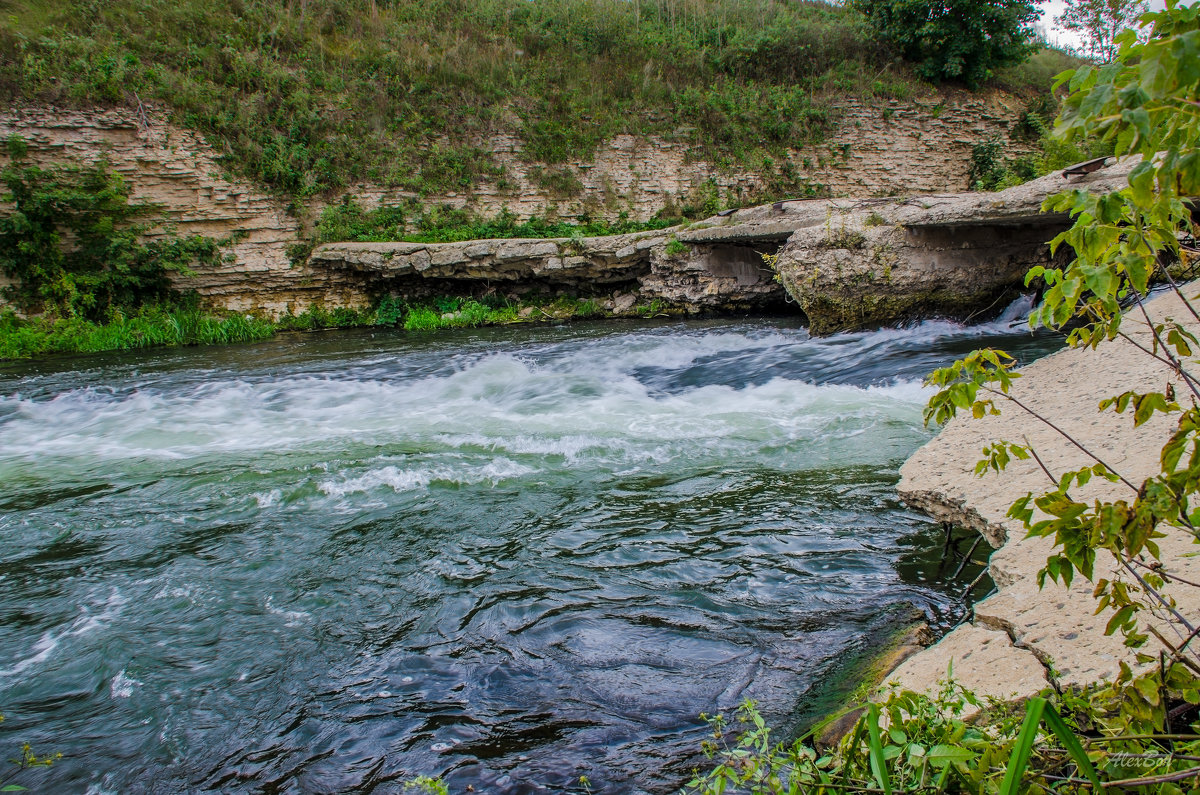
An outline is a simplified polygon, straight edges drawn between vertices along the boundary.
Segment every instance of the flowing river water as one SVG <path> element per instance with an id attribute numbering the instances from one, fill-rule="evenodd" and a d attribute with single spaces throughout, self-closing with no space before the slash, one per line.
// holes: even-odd
<path id="1" fill-rule="evenodd" d="M 931 434 L 921 426 L 922 376 L 974 347 L 990 343 L 1033 359 L 1056 344 L 1027 334 L 1016 305 L 997 322 L 971 328 L 943 322 L 816 339 L 791 320 L 663 322 L 490 329 L 423 336 L 380 330 L 285 336 L 258 345 L 116 354 L 0 367 L 0 708 L 0 750 L 7 759 L 20 740 L 66 757 L 25 780 L 49 792 L 395 792 L 415 774 L 443 775 L 454 792 L 577 791 L 585 774 L 594 792 L 670 791 L 686 779 L 707 729 L 699 717 L 755 697 L 776 725 L 797 725 L 895 631 L 920 619 L 943 629 L 960 618 L 962 583 L 938 566 L 943 537 L 935 524 L 900 505 L 893 491 L 899 464 Z"/>

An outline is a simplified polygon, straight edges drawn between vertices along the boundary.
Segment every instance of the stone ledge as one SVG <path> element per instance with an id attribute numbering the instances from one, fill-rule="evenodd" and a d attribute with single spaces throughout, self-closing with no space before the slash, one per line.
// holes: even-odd
<path id="1" fill-rule="evenodd" d="M 965 416 L 954 419 L 902 466 L 898 490 L 903 500 L 923 510 L 933 506 L 936 518 L 975 528 L 1000 547 L 989 564 L 999 592 L 975 605 L 975 623 L 958 628 L 940 642 L 909 659 L 893 676 L 902 686 L 930 691 L 951 660 L 962 655 L 966 638 L 983 638 L 975 631 L 988 631 L 1007 639 L 1007 647 L 993 638 L 989 653 L 999 653 L 998 670 L 1012 672 L 985 682 L 989 693 L 1029 697 L 1046 685 L 1022 671 L 1032 658 L 1040 662 L 1049 683 L 1058 687 L 1087 685 L 1114 678 L 1122 661 L 1137 667 L 1133 652 L 1123 646 L 1122 637 L 1103 635 L 1108 614 L 1097 615 L 1092 583 L 1077 579 L 1069 589 L 1049 581 L 1039 590 L 1035 577 L 1052 548 L 1049 540 L 1024 538 L 1024 528 L 1005 516 L 1010 504 L 1024 493 L 1045 491 L 1050 482 L 1034 461 L 1013 461 L 1004 472 L 975 477 L 974 468 L 984 446 L 996 440 L 1029 441 L 1053 473 L 1090 464 L 1090 459 L 1056 432 L 1013 405 L 1000 402 L 1003 414 L 975 420 Z M 1010 393 L 1066 431 L 1136 485 L 1159 470 L 1159 450 L 1175 427 L 1172 419 L 1161 415 L 1135 430 L 1130 416 L 1096 412 L 1099 401 L 1120 392 L 1162 390 L 1172 383 L 1181 396 L 1186 389 L 1175 372 L 1125 340 L 1102 343 L 1098 350 L 1066 349 L 1023 368 Z M 1200 580 L 1200 558 L 1180 557 L 1197 549 L 1191 538 L 1178 533 L 1160 540 L 1164 559 L 1179 577 Z M 1200 329 L 1174 293 L 1165 293 L 1145 303 L 1154 322 L 1173 317 L 1197 333 Z M 1083 500 L 1130 498 L 1133 492 L 1123 484 L 1094 478 L 1086 487 L 1072 491 Z M 1200 614 L 1200 596 L 1195 589 L 1168 590 L 1186 615 Z M 1151 339 L 1146 323 L 1138 316 L 1128 315 L 1122 330 L 1145 345 Z M 1098 559 L 1097 576 L 1109 576 L 1117 561 Z M 1184 289 L 1189 298 L 1200 289 L 1195 282 Z"/>
<path id="2" fill-rule="evenodd" d="M 917 692 L 937 694 L 951 667 L 954 679 L 978 696 L 1009 700 L 1028 697 L 1050 686 L 1041 663 L 1031 652 L 1014 647 L 1007 633 L 965 623 L 944 637 L 935 646 L 910 657 L 887 677 L 887 681 Z M 930 654 L 936 648 L 937 655 Z"/>

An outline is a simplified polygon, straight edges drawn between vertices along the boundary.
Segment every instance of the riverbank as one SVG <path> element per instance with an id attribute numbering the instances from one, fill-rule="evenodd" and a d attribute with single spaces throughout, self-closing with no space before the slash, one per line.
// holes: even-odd
<path id="1" fill-rule="evenodd" d="M 329 310 L 314 306 L 298 314 L 288 313 L 273 321 L 260 315 L 210 311 L 184 306 L 146 306 L 131 316 L 118 315 L 105 324 L 77 318 L 21 318 L 11 312 L 0 312 L 0 361 L 147 348 L 258 342 L 282 332 L 330 330 L 377 326 L 416 332 L 535 323 L 556 323 L 599 318 L 645 318 L 678 315 L 682 311 L 659 302 L 637 303 L 632 296 L 618 296 L 612 299 L 580 299 L 565 297 L 522 303 L 501 299 L 489 302 L 447 296 L 412 304 L 385 299 L 373 308 L 341 308 Z"/>
<path id="2" fill-rule="evenodd" d="M 1035 460 L 1012 461 L 1004 471 L 977 477 L 974 468 L 984 446 L 995 441 L 1029 442 L 1050 472 L 1059 473 L 1095 463 L 1075 445 L 1048 425 L 1052 423 L 1135 484 L 1159 471 L 1159 452 L 1174 428 L 1174 418 L 1160 414 L 1135 430 L 1131 416 L 1096 412 L 1100 400 L 1131 390 L 1140 393 L 1175 388 L 1181 396 L 1186 390 L 1178 374 L 1136 346 L 1153 347 L 1150 326 L 1140 316 L 1127 315 L 1121 330 L 1131 337 L 1102 343 L 1097 349 L 1067 349 L 1023 367 L 1009 394 L 1044 418 L 1044 423 L 1009 402 L 998 400 L 1003 414 L 979 419 L 955 418 L 902 466 L 898 490 L 903 500 L 944 522 L 952 522 L 978 531 L 995 548 L 989 567 L 998 592 L 974 606 L 974 620 L 955 629 L 933 646 L 906 660 L 888 678 L 909 689 L 933 693 L 952 664 L 954 678 L 978 695 L 1007 699 L 1025 699 L 1047 688 L 1081 687 L 1114 680 L 1123 665 L 1142 667 L 1119 634 L 1105 635 L 1110 613 L 1097 614 L 1092 582 L 1077 580 L 1068 588 L 1048 580 L 1039 588 L 1037 575 L 1052 547 L 1046 538 L 1027 539 L 1022 524 L 1006 516 L 1010 505 L 1028 492 L 1042 493 L 1050 484 Z M 1167 572 L 1188 581 L 1200 578 L 1200 561 L 1183 555 L 1196 550 L 1191 538 L 1178 533 L 1158 540 Z M 1196 334 L 1200 326 L 1173 292 L 1146 301 L 1147 315 L 1157 324 L 1171 317 Z M 1128 486 L 1096 478 L 1071 494 L 1086 501 L 1126 499 L 1132 496 Z M 1196 590 L 1167 586 L 1165 592 L 1176 599 L 1185 614 L 1200 608 Z M 1096 578 L 1113 577 L 1114 561 L 1101 552 L 1096 564 Z M 1198 289 L 1194 282 L 1183 289 L 1190 298 Z"/>

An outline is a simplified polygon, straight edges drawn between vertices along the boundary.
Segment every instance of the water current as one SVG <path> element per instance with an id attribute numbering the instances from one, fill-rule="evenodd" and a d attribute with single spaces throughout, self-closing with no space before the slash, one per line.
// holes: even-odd
<path id="1" fill-rule="evenodd" d="M 424 336 L 377 330 L 287 336 L 252 346 L 116 354 L 0 366 L 0 710 L 4 758 L 22 740 L 66 758 L 26 781 L 51 792 L 397 792 L 412 775 L 442 775 L 454 792 L 574 791 L 585 774 L 594 792 L 672 791 L 686 778 L 707 729 L 699 717 L 755 697 L 774 723 L 795 726 L 893 632 L 920 619 L 944 629 L 961 617 L 961 584 L 939 565 L 941 530 L 894 497 L 898 465 L 931 434 L 921 424 L 924 373 L 983 343 L 1006 347 L 1028 361 L 1056 344 L 1026 333 L 1019 304 L 994 323 L 970 328 L 944 322 L 816 339 L 790 320 L 667 322 L 478 330 Z"/>

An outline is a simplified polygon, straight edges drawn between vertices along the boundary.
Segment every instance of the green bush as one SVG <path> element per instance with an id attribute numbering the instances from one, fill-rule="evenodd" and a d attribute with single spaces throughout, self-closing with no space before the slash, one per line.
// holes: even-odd
<path id="1" fill-rule="evenodd" d="M 0 270 L 15 283 L 4 288 L 4 297 L 24 311 L 49 313 L 95 321 L 106 319 L 115 313 L 135 311 L 145 303 L 167 301 L 175 295 L 169 274 L 188 272 L 193 265 L 215 263 L 219 253 L 218 242 L 207 237 L 163 235 L 160 225 L 145 220 L 159 209 L 151 203 L 130 203 L 128 185 L 104 165 L 39 167 L 23 162 L 24 141 L 9 139 L 11 162 L 0 174 L 6 192 L 1 198 L 11 206 L 0 218 Z M 157 231 L 161 236 L 147 239 L 146 234 Z"/>
<path id="2" fill-rule="evenodd" d="M 975 89 L 992 77 L 998 68 L 1023 61 L 1038 49 L 1032 25 L 1040 14 L 1032 0 L 856 0 L 851 4 L 862 11 L 882 37 L 896 46 L 915 67 L 920 76 L 932 81 L 957 81 Z"/>

